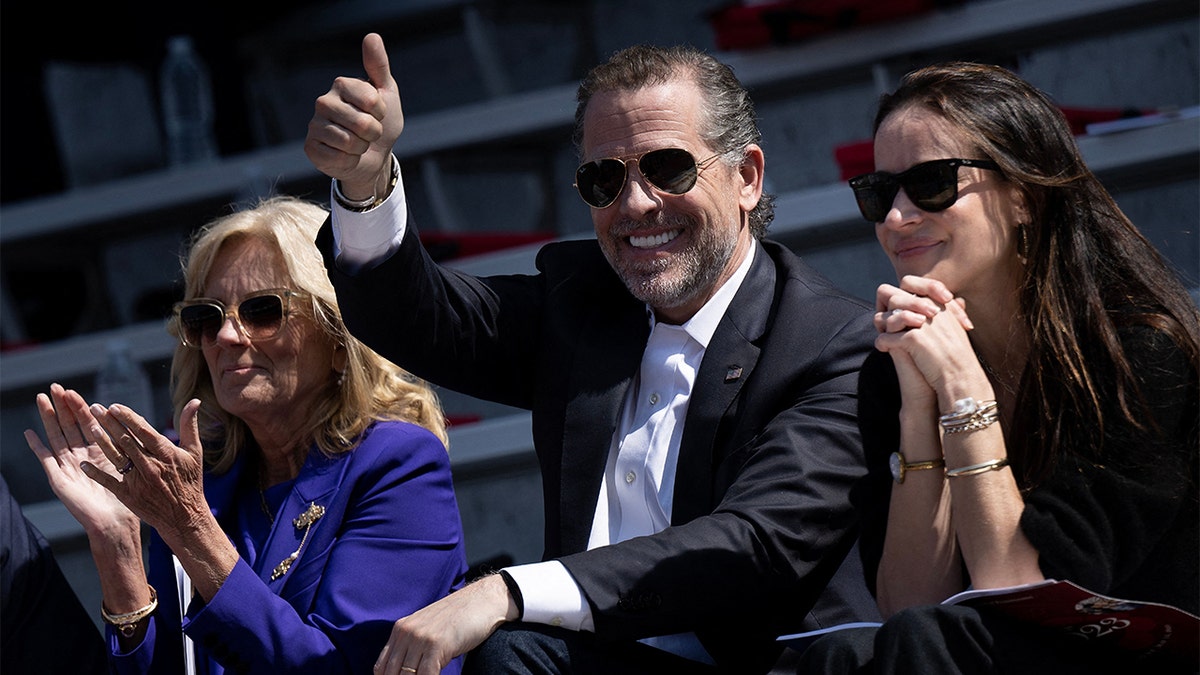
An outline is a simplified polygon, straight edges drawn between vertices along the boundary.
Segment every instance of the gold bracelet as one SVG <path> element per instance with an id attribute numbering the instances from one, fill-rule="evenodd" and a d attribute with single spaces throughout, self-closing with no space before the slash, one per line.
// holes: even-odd
<path id="1" fill-rule="evenodd" d="M 115 626 L 124 637 L 132 637 L 136 629 L 136 625 L 155 611 L 158 605 L 158 600 L 156 590 L 148 584 L 151 599 L 149 604 L 132 612 L 114 615 L 109 613 L 101 603 L 101 617 L 105 623 Z"/>
<path id="2" fill-rule="evenodd" d="M 946 470 L 945 475 L 949 478 L 966 476 L 970 476 L 990 471 L 997 471 L 1009 465 L 1008 457 L 1004 457 L 953 469 Z"/>
<path id="3" fill-rule="evenodd" d="M 898 484 L 904 483 L 908 472 L 916 470 L 941 469 L 945 466 L 944 458 L 938 458 L 929 460 L 914 462 L 908 462 L 902 453 L 898 451 L 892 454 L 889 460 L 889 464 L 893 479 Z"/>

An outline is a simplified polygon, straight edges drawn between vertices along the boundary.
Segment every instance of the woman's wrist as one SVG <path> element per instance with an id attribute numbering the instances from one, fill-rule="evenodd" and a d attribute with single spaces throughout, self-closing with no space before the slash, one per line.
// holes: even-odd
<path id="1" fill-rule="evenodd" d="M 952 412 L 959 406 L 959 402 L 969 399 L 977 401 L 990 401 L 995 400 L 995 393 L 991 383 L 980 368 L 978 374 L 965 375 L 961 376 L 946 378 L 937 389 L 937 415 L 941 416 Z"/>
<path id="2" fill-rule="evenodd" d="M 139 551 L 137 559 L 119 558 L 104 559 L 95 557 L 101 589 L 103 606 L 112 614 L 121 614 L 133 611 L 148 604 L 150 600 L 146 574 Z"/>
<path id="3" fill-rule="evenodd" d="M 175 529 L 168 533 L 161 533 L 164 542 L 178 557 L 191 578 L 196 591 L 206 602 L 212 600 L 230 574 L 239 559 L 239 554 L 215 519 L 209 513 L 209 518 L 182 528 Z"/>
<path id="4" fill-rule="evenodd" d="M 931 396 L 927 398 L 923 397 L 919 399 L 911 398 L 904 399 L 899 410 L 899 420 L 902 428 L 915 426 L 930 423 L 937 418 L 939 413 L 938 406 L 938 401 L 936 397 Z"/>
<path id="5" fill-rule="evenodd" d="M 140 521 L 135 519 L 131 522 L 125 521 L 100 529 L 87 531 L 89 546 L 93 556 L 97 561 L 111 559 L 120 561 L 124 560 L 135 559 L 140 562 L 142 558 L 142 545 L 140 527 Z"/>

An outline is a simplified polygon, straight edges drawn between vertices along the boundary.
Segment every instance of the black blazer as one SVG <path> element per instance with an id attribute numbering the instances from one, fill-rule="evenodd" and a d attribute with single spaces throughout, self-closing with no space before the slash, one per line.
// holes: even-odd
<path id="1" fill-rule="evenodd" d="M 348 329 L 380 354 L 428 381 L 475 397 L 532 410 L 533 435 L 542 474 L 546 526 L 544 558 L 562 561 L 590 601 L 598 639 L 625 639 L 695 630 L 718 663 L 736 664 L 739 672 L 765 670 L 778 652 L 771 639 L 778 634 L 879 617 L 862 579 L 858 555 L 847 556 L 858 534 L 849 489 L 866 471 L 856 420 L 856 375 L 875 338 L 868 305 L 839 291 L 780 244 L 764 241 L 746 278 L 714 334 L 697 375 L 678 457 L 671 527 L 660 533 L 585 551 L 602 477 L 624 395 L 638 370 L 649 332 L 646 307 L 629 293 L 592 239 L 547 244 L 537 255 L 538 274 L 476 278 L 435 264 L 421 247 L 412 224 L 397 252 L 377 266 L 350 277 L 333 265 L 331 227 L 327 221 L 317 238 Z"/>

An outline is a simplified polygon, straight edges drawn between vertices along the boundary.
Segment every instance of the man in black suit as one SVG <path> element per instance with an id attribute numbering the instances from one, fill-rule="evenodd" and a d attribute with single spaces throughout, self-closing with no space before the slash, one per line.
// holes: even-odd
<path id="1" fill-rule="evenodd" d="M 333 215 L 318 239 L 348 327 L 385 357 L 443 387 L 533 411 L 533 435 L 542 473 L 546 524 L 544 561 L 491 574 L 396 623 L 375 672 L 435 674 L 452 656 L 472 650 L 466 669 L 481 672 L 713 672 L 766 672 L 780 653 L 774 635 L 876 617 L 853 547 L 857 530 L 849 499 L 850 485 L 865 472 L 855 416 L 857 371 L 873 342 L 869 306 L 840 292 L 779 244 L 761 239 L 771 216 L 771 199 L 763 194 L 764 159 L 752 105 L 730 69 L 698 50 L 634 47 L 590 72 L 580 88 L 575 131 L 582 161 L 575 184 L 590 208 L 597 240 L 551 243 L 537 255 L 538 274 L 476 278 L 433 264 L 409 223 L 393 145 L 404 127 L 399 95 L 381 38 L 372 33 L 362 43 L 367 81 L 340 77 L 318 101 L 305 146 L 309 159 L 333 180 Z"/>

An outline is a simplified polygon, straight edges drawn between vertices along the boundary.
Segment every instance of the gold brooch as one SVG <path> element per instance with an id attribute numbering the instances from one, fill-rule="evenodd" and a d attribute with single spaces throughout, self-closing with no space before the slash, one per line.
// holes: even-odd
<path id="1" fill-rule="evenodd" d="M 300 543 L 296 550 L 278 564 L 273 570 L 270 581 L 276 580 L 286 574 L 301 552 L 310 534 L 312 525 L 325 514 L 326 508 L 312 502 L 307 509 L 292 521 L 294 526 L 298 530 L 304 528 L 304 534 Z"/>

